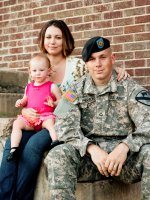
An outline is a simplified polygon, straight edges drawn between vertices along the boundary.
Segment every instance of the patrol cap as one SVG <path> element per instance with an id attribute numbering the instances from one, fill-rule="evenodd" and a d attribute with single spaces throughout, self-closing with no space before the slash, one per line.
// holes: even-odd
<path id="1" fill-rule="evenodd" d="M 82 58 L 84 62 L 87 62 L 91 55 L 93 53 L 102 51 L 110 47 L 110 41 L 107 39 L 99 36 L 95 36 L 97 37 L 94 37 L 90 39 L 86 42 L 82 51 Z"/>

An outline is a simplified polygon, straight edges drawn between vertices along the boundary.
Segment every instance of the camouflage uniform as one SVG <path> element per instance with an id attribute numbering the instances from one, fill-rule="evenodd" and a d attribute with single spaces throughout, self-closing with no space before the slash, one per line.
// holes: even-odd
<path id="1" fill-rule="evenodd" d="M 106 179 L 106 177 L 102 176 L 97 169 L 86 152 L 87 145 L 91 142 L 96 144 L 109 153 L 121 142 L 125 143 L 129 146 L 130 150 L 126 161 L 121 172 L 120 176 L 113 178 L 126 183 L 133 183 L 141 180 L 143 196 L 144 200 L 150 200 L 150 120 L 150 99 L 146 90 L 131 79 L 116 82 L 116 75 L 114 72 L 108 84 L 100 91 L 96 88 L 89 75 L 86 75 L 76 82 L 64 96 L 55 111 L 57 118 L 55 127 L 58 134 L 59 140 L 64 140 L 65 144 L 56 147 L 50 151 L 46 159 L 48 167 L 51 200 L 74 200 L 77 180 L 80 181 L 92 181 Z"/>

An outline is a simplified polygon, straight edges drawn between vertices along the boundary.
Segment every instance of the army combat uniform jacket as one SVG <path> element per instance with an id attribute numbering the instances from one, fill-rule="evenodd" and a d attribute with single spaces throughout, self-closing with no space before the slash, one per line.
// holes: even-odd
<path id="1" fill-rule="evenodd" d="M 55 114 L 57 118 L 55 127 L 58 135 L 59 139 L 71 144 L 77 149 L 79 150 L 81 156 L 84 156 L 86 153 L 86 149 L 89 142 L 95 143 L 108 152 L 112 151 L 118 143 L 123 142 L 129 146 L 130 152 L 138 152 L 142 145 L 150 143 L 150 97 L 146 89 L 139 85 L 133 80 L 131 78 L 117 82 L 116 75 L 113 71 L 112 77 L 108 84 L 104 87 L 99 89 L 95 85 L 92 79 L 88 74 L 84 76 L 79 80 L 73 84 L 71 88 L 64 94 L 60 102 L 55 111 Z"/>

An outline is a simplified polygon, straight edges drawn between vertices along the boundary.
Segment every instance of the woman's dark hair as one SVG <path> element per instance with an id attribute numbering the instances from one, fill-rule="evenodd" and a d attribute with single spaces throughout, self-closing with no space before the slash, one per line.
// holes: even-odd
<path id="1" fill-rule="evenodd" d="M 60 20 L 54 20 L 56 19 L 48 21 L 46 24 L 45 23 L 41 30 L 39 34 L 38 40 L 38 44 L 40 49 L 43 53 L 47 53 L 46 48 L 45 50 L 44 43 L 45 33 L 48 27 L 53 26 L 54 26 L 58 28 L 62 31 L 63 43 L 63 53 L 65 57 L 69 56 L 71 54 L 75 47 L 74 44 L 74 39 L 68 27 L 64 21 Z"/>

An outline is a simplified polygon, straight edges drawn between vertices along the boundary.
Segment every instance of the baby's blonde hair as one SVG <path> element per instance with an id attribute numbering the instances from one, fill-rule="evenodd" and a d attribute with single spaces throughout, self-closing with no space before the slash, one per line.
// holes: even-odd
<path id="1" fill-rule="evenodd" d="M 34 54 L 33 56 L 30 60 L 29 64 L 29 68 L 30 70 L 30 65 L 31 61 L 35 60 L 36 58 L 36 60 L 41 59 L 45 60 L 46 64 L 47 64 L 48 68 L 51 68 L 51 64 L 49 59 L 47 55 L 48 54 L 40 53 L 36 53 L 38 54 Z"/>

